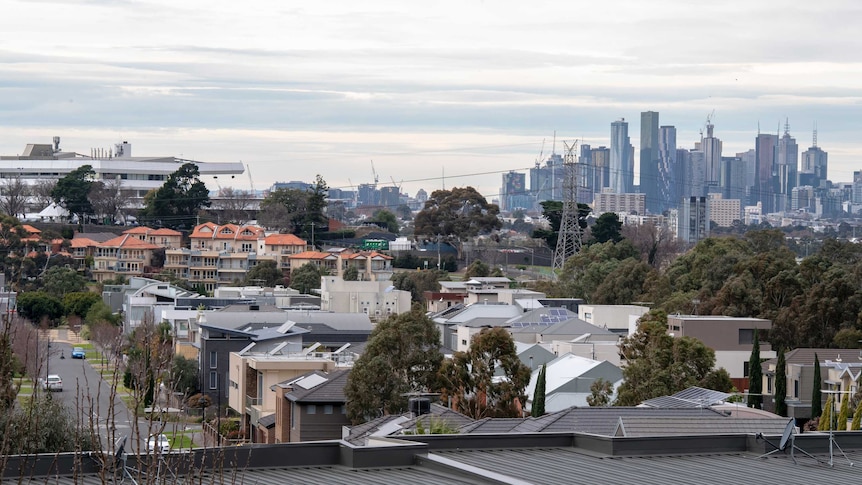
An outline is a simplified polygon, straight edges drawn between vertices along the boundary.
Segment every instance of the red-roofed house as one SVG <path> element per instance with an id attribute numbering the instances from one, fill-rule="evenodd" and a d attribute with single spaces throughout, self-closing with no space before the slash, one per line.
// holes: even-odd
<path id="1" fill-rule="evenodd" d="M 125 231 L 122 233 L 132 235 L 143 241 L 151 243 L 163 248 L 179 248 L 183 247 L 182 242 L 182 234 L 181 232 L 166 228 L 155 229 L 143 226 L 139 226 Z"/>
<path id="2" fill-rule="evenodd" d="M 287 270 L 291 269 L 289 256 L 305 252 L 308 246 L 307 242 L 292 234 L 270 234 L 258 240 L 258 254 L 275 260 L 279 269 Z"/>
<path id="3" fill-rule="evenodd" d="M 308 263 L 311 263 L 324 270 L 330 273 L 337 273 L 340 266 L 340 255 L 336 252 L 306 251 L 288 256 L 290 267 L 290 272 Z"/>
<path id="4" fill-rule="evenodd" d="M 354 253 L 342 254 L 342 259 L 341 270 L 338 275 L 343 276 L 343 272 L 350 267 L 354 267 L 358 270 L 359 276 L 359 280 L 364 281 L 388 280 L 393 272 L 392 265 L 393 257 L 374 251 L 362 251 Z"/>
<path id="5" fill-rule="evenodd" d="M 126 277 L 143 275 L 144 267 L 151 264 L 152 252 L 160 247 L 142 240 L 129 234 L 125 234 L 99 244 L 95 247 L 93 276 L 98 283 L 121 275 Z"/>

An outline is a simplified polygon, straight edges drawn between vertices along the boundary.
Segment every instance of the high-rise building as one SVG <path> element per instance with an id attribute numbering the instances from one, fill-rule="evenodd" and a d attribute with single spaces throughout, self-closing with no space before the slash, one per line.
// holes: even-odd
<path id="1" fill-rule="evenodd" d="M 778 140 L 777 149 L 777 157 L 775 167 L 775 182 L 776 204 L 775 210 L 783 212 L 790 210 L 790 197 L 793 188 L 797 186 L 798 157 L 798 146 L 795 139 L 789 135 L 789 122 L 785 124 L 785 131 L 783 136 Z"/>
<path id="2" fill-rule="evenodd" d="M 706 166 L 704 152 L 699 148 L 700 144 L 697 144 L 698 148 L 693 149 L 689 151 L 688 162 L 686 169 L 687 178 L 685 182 L 685 191 L 683 195 L 685 198 L 692 197 L 700 197 L 705 196 L 707 192 L 706 187 Z"/>
<path id="3" fill-rule="evenodd" d="M 709 207 L 706 197 L 690 197 L 684 199 L 679 211 L 678 234 L 678 238 L 684 242 L 689 243 L 696 243 L 701 240 L 709 237 Z"/>
<path id="4" fill-rule="evenodd" d="M 767 214 L 775 212 L 775 197 L 773 179 L 775 168 L 776 156 L 778 141 L 778 136 L 773 134 L 765 134 L 759 133 L 756 138 L 755 151 L 755 164 L 756 168 L 755 175 L 755 183 L 751 191 L 749 205 L 755 205 L 760 201 L 762 205 L 762 214 Z"/>
<path id="5" fill-rule="evenodd" d="M 734 199 L 745 200 L 746 192 L 746 167 L 742 157 L 722 157 L 721 162 L 720 182 L 721 194 L 724 199 Z"/>
<path id="6" fill-rule="evenodd" d="M 501 191 L 501 210 L 510 211 L 520 208 L 525 209 L 533 209 L 533 198 L 527 193 L 525 185 L 526 177 L 524 173 L 511 171 L 503 174 L 503 185 Z"/>
<path id="7" fill-rule="evenodd" d="M 682 192 L 678 180 L 682 171 L 678 164 L 676 140 L 676 128 L 672 126 L 661 126 L 659 134 L 659 161 L 656 179 L 655 183 L 659 194 L 659 205 L 655 213 L 664 213 L 667 209 L 678 207 Z"/>
<path id="8" fill-rule="evenodd" d="M 623 119 L 611 123 L 610 165 L 609 169 L 610 175 L 610 186 L 616 193 L 625 193 L 630 192 L 634 185 L 633 181 L 634 177 L 633 170 L 633 157 L 630 151 L 631 144 L 628 134 L 628 123 Z"/>
<path id="9" fill-rule="evenodd" d="M 600 193 L 602 189 L 610 187 L 610 149 L 601 145 L 600 147 L 591 150 L 591 159 L 593 167 L 593 179 L 592 183 L 593 193 Z"/>
<path id="10" fill-rule="evenodd" d="M 815 128 L 814 132 L 812 145 L 809 149 L 802 153 L 800 170 L 799 175 L 799 185 L 810 185 L 816 188 L 821 186 L 822 182 L 827 180 L 828 153 L 817 146 L 817 131 Z"/>
<path id="11" fill-rule="evenodd" d="M 719 194 L 710 194 L 708 201 L 708 206 L 709 220 L 720 227 L 732 227 L 734 223 L 742 221 L 742 212 L 741 201 L 738 199 L 728 199 L 724 198 Z"/>
<path id="12" fill-rule="evenodd" d="M 646 196 L 646 209 L 653 214 L 661 213 L 662 207 L 661 201 L 663 196 L 661 192 L 659 170 L 660 161 L 659 130 L 659 113 L 653 111 L 641 112 L 639 176 L 641 190 Z"/>
<path id="13" fill-rule="evenodd" d="M 563 165 L 563 158 L 560 154 L 552 153 L 545 162 L 543 167 L 537 162 L 534 168 L 530 168 L 530 194 L 533 198 L 536 204 L 548 200 L 562 200 L 563 188 L 563 184 L 565 176 L 565 169 Z"/>
<path id="14" fill-rule="evenodd" d="M 748 191 L 751 191 L 755 184 L 756 174 L 756 149 L 750 149 L 745 152 L 736 153 L 736 157 L 740 158 L 743 162 L 745 169 L 745 185 Z"/>
<path id="15" fill-rule="evenodd" d="M 721 155 L 722 153 L 722 141 L 714 136 L 714 126 L 708 118 L 706 128 L 706 137 L 702 137 L 701 141 L 700 148 L 704 155 L 704 172 L 706 192 L 712 192 L 708 187 L 720 186 Z"/>

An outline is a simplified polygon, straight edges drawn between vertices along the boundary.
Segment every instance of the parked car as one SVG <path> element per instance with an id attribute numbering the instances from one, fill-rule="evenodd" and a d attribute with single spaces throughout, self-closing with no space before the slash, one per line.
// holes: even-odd
<path id="1" fill-rule="evenodd" d="M 170 449 L 170 442 L 164 434 L 159 434 L 150 436 L 147 443 L 147 450 L 151 452 L 163 453 L 167 453 Z"/>
<path id="2" fill-rule="evenodd" d="M 63 392 L 63 386 L 62 379 L 57 374 L 51 374 L 53 375 L 48 375 L 47 379 L 41 379 L 42 385 L 43 390 L 50 391 L 56 391 Z"/>
<path id="3" fill-rule="evenodd" d="M 84 349 L 81 347 L 74 347 L 71 353 L 71 357 L 74 359 L 84 359 L 86 354 L 85 353 Z"/>

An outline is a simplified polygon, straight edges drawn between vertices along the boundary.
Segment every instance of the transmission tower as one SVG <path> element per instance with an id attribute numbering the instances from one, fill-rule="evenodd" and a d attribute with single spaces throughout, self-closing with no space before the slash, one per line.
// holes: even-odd
<path id="1" fill-rule="evenodd" d="M 561 270 L 568 258 L 580 251 L 582 243 L 577 198 L 579 183 L 579 172 L 580 168 L 576 156 L 577 139 L 570 145 L 564 141 L 566 151 L 564 162 L 565 178 L 563 184 L 563 210 L 557 244 L 554 255 L 553 270 Z"/>

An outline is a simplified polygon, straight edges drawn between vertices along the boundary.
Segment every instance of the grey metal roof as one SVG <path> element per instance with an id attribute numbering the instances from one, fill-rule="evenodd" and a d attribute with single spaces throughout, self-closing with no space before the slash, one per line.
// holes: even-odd
<path id="1" fill-rule="evenodd" d="M 336 331 L 371 331 L 374 327 L 366 313 L 337 313 L 325 311 L 286 311 L 288 318 L 301 326 L 305 324 L 323 324 L 331 328 Z"/>
<path id="2" fill-rule="evenodd" d="M 615 436 L 682 436 L 736 434 L 736 433 L 753 434 L 762 433 L 768 435 L 781 435 L 788 422 L 788 418 L 758 419 L 711 417 L 620 417 Z"/>
<path id="3" fill-rule="evenodd" d="M 258 424 L 266 428 L 274 427 L 276 420 L 276 414 L 274 413 L 269 415 L 262 417 L 258 420 Z"/>

